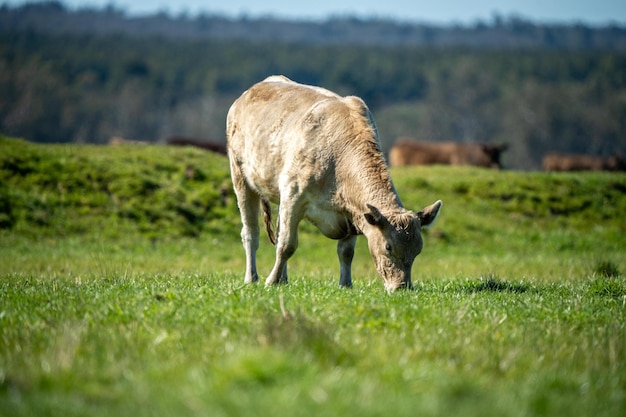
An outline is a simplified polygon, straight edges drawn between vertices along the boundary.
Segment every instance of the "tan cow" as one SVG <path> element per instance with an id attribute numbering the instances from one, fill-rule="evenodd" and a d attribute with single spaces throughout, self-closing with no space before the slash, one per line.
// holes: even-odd
<path id="1" fill-rule="evenodd" d="M 501 169 L 500 154 L 507 149 L 507 145 L 497 145 L 477 143 L 431 142 L 424 142 L 405 139 L 399 139 L 389 151 L 389 162 L 391 166 L 420 165 L 445 164 L 446 165 L 467 165 Z"/>
<path id="2" fill-rule="evenodd" d="M 543 169 L 546 171 L 585 171 L 583 170 L 599 171 L 603 170 L 610 171 L 622 171 L 626 170 L 626 165 L 623 158 L 618 154 L 608 157 L 574 154 L 569 154 L 549 153 L 544 156 L 542 162 Z"/>
<path id="3" fill-rule="evenodd" d="M 411 270 L 415 258 L 422 250 L 421 228 L 432 224 L 439 212 L 442 202 L 438 201 L 416 213 L 404 208 L 394 187 L 380 150 L 376 128 L 368 108 L 359 97 L 342 97 L 322 88 L 299 84 L 281 76 L 274 76 L 254 85 L 237 99 L 228 111 L 227 122 L 228 151 L 234 189 L 237 197 L 243 225 L 241 234 L 246 256 L 245 282 L 257 282 L 256 253 L 259 243 L 259 210 L 262 205 L 266 228 L 272 241 L 270 201 L 279 205 L 278 235 L 276 239 L 276 258 L 274 266 L 265 283 L 269 285 L 287 282 L 287 261 L 295 252 L 298 244 L 297 227 L 302 219 L 307 218 L 328 238 L 338 240 L 337 249 L 340 265 L 340 286 L 352 287 L 351 268 L 357 234 L 364 234 L 376 267 L 388 291 L 412 287 Z"/>

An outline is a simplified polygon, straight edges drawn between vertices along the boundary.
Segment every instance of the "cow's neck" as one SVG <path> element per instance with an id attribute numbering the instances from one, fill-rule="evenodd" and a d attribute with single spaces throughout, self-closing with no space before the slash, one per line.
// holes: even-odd
<path id="1" fill-rule="evenodd" d="M 353 150 L 349 156 L 350 163 L 341 165 L 347 168 L 344 172 L 342 185 L 339 190 L 343 203 L 350 214 L 353 222 L 359 230 L 363 230 L 364 214 L 369 211 L 367 205 L 369 204 L 377 208 L 383 213 L 396 211 L 403 208 L 402 204 L 393 184 L 382 155 L 376 146 L 368 148 Z"/>

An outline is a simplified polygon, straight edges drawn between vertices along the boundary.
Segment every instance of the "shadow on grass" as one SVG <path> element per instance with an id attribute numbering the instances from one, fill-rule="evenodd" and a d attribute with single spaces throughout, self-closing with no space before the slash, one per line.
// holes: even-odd
<path id="1" fill-rule="evenodd" d="M 592 280 L 589 285 L 589 290 L 593 295 L 617 299 L 624 299 L 626 302 L 626 279 L 617 277 L 613 278 L 600 277 Z"/>
<path id="2" fill-rule="evenodd" d="M 522 283 L 511 283 L 494 276 L 489 276 L 486 278 L 481 278 L 477 281 L 472 281 L 468 282 L 463 285 L 464 290 L 471 293 L 492 292 L 524 293 L 530 291 L 532 287 L 528 284 Z"/>

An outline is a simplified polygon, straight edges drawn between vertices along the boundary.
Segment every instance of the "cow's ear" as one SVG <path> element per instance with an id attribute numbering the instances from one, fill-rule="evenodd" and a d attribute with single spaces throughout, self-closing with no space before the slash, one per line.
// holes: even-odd
<path id="1" fill-rule="evenodd" d="M 379 210 L 375 207 L 369 204 L 367 204 L 367 206 L 370 211 L 365 213 L 364 216 L 366 220 L 370 225 L 377 226 L 381 224 L 383 219 L 383 217 Z"/>
<path id="2" fill-rule="evenodd" d="M 442 202 L 443 201 L 439 200 L 431 205 L 426 207 L 417 213 L 419 219 L 422 227 L 427 227 L 432 226 L 438 215 L 442 206 Z"/>

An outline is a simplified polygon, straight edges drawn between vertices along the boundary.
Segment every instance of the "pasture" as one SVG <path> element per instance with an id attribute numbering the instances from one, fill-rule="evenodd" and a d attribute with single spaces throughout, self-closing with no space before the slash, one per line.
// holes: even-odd
<path id="1" fill-rule="evenodd" d="M 239 216 L 229 185 L 227 158 L 196 149 L 159 146 L 85 146 L 37 145 L 0 137 L 0 415 L 13 416 L 144 416 L 163 415 L 196 416 L 323 415 L 405 416 L 621 416 L 626 407 L 626 174 L 593 173 L 555 174 L 444 167 L 398 167 L 390 171 L 405 206 L 416 209 L 439 198 L 445 203 L 436 225 L 424 236 L 424 249 L 412 269 L 415 291 L 388 294 L 376 273 L 364 239 L 359 238 L 353 266 L 354 289 L 339 289 L 335 242 L 321 237 L 312 226 L 302 223 L 299 249 L 290 262 L 290 285 L 266 289 L 261 285 L 243 285 L 244 255 L 239 239 Z M 258 260 L 260 273 L 268 274 L 273 262 L 273 249 L 263 236 Z"/>

